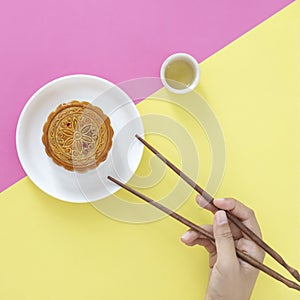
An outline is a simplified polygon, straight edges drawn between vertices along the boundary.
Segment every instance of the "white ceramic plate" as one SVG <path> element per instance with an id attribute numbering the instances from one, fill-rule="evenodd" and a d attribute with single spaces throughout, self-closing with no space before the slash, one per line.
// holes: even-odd
<path id="1" fill-rule="evenodd" d="M 98 77 L 87 75 L 70 75 L 52 81 L 41 88 L 32 96 L 23 109 L 18 122 L 16 133 L 16 143 L 19 159 L 25 171 L 29 177 L 41 190 L 54 197 L 61 200 L 78 203 L 95 201 L 104 198 L 117 191 L 119 187 L 107 179 L 108 175 L 119 178 L 124 182 L 128 181 L 136 170 L 142 157 L 143 145 L 136 140 L 135 134 L 144 135 L 143 126 L 138 112 L 134 104 L 127 94 L 118 87 L 110 82 Z M 41 139 L 43 126 L 50 112 L 54 111 L 59 104 L 70 101 L 75 99 L 90 102 L 94 105 L 99 106 L 110 119 L 114 130 L 113 145 L 106 160 L 95 169 L 82 174 L 65 170 L 63 167 L 58 166 L 47 156 Z"/>

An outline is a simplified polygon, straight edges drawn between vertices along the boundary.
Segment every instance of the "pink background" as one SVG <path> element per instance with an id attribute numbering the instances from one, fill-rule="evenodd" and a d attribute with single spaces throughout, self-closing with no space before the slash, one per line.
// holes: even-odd
<path id="1" fill-rule="evenodd" d="M 228 0 L 216 1 L 198 0 L 182 1 L 166 0 L 145 2 L 138 0 L 117 1 L 109 0 L 36 0 L 18 1 L 12 0 L 3 2 L 0 13 L 0 78 L 1 88 L 0 115 L 1 127 L 0 162 L 0 191 L 4 190 L 25 175 L 19 163 L 15 148 L 15 129 L 18 117 L 25 103 L 35 91 L 50 80 L 67 74 L 84 73 L 100 76 L 117 83 L 128 79 L 151 76 L 158 76 L 160 66 L 165 57 L 175 52 L 189 52 L 200 62 L 293 1 L 289 0 Z"/>

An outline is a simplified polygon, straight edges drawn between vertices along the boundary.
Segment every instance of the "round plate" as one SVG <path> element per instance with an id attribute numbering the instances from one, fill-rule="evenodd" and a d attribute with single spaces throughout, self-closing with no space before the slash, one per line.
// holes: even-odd
<path id="1" fill-rule="evenodd" d="M 135 134 L 144 135 L 143 126 L 138 112 L 134 104 L 127 94 L 111 82 L 98 77 L 87 75 L 72 75 L 59 78 L 45 85 L 32 96 L 25 106 L 19 118 L 16 133 L 16 143 L 18 155 L 23 168 L 29 177 L 41 190 L 54 197 L 61 200 L 78 203 L 95 201 L 104 198 L 117 191 L 119 187 L 107 179 L 108 174 L 125 182 L 129 180 L 135 172 L 141 160 L 143 149 L 143 145 L 136 140 Z M 90 102 L 94 105 L 99 106 L 110 119 L 114 134 L 112 147 L 106 160 L 95 169 L 82 174 L 68 171 L 54 163 L 51 158 L 47 156 L 42 140 L 42 128 L 48 116 L 58 105 L 75 99 Z"/>

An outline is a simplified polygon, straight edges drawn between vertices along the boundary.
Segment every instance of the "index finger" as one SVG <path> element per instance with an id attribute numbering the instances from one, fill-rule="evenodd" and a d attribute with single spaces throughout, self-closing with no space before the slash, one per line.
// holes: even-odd
<path id="1" fill-rule="evenodd" d="M 261 231 L 254 212 L 253 210 L 234 198 L 221 198 L 217 199 L 214 199 L 213 204 L 220 209 L 226 210 L 228 211 L 242 221 L 242 223 L 248 227 L 250 229 L 257 235 L 261 238 Z"/>

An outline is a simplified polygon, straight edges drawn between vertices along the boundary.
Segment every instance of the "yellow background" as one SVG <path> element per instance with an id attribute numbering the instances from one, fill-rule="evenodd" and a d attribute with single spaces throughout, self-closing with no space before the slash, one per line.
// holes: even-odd
<path id="1" fill-rule="evenodd" d="M 101 214 L 90 204 L 69 204 L 54 199 L 46 195 L 33 185 L 27 177 L 0 194 L 0 300 L 99 299 L 203 299 L 208 275 L 207 254 L 199 247 L 189 248 L 180 243 L 180 236 L 186 229 L 169 218 L 146 224 L 130 224 L 113 220 Z M 300 175 L 299 171 L 300 159 L 299 110 L 300 88 L 300 49 L 299 45 L 300 27 L 300 3 L 296 1 L 275 15 L 200 64 L 202 74 L 199 90 L 206 99 L 221 124 L 226 142 L 226 167 L 222 183 L 216 197 L 234 196 L 255 210 L 263 231 L 264 239 L 284 256 L 289 263 L 299 269 L 300 241 L 299 237 L 300 219 Z M 210 150 L 201 128 L 184 117 L 172 103 L 162 104 L 153 98 L 138 104 L 141 115 L 150 114 L 158 111 L 175 118 L 193 137 L 203 160 L 203 174 L 197 180 L 205 185 L 209 172 Z M 299 293 L 260 273 L 252 299 L 299 299 Z M 200 223 L 211 221 L 211 216 L 196 207 L 193 192 L 188 201 L 177 211 Z M 159 149 L 171 159 L 180 164 L 178 153 L 169 150 L 171 146 L 156 137 L 152 141 L 159 144 Z M 162 193 L 169 189 L 171 183 L 176 183 L 176 177 L 167 171 L 164 179 L 159 186 Z M 267 256 L 265 262 L 279 271 L 288 274 Z M 155 97 L 169 97 L 163 89 Z M 143 161 L 138 173 L 142 175 L 145 170 Z M 126 193 L 120 192 L 118 196 L 127 197 Z M 151 156 L 145 152 L 144 160 Z M 158 190 L 151 195 L 160 195 Z"/>

